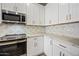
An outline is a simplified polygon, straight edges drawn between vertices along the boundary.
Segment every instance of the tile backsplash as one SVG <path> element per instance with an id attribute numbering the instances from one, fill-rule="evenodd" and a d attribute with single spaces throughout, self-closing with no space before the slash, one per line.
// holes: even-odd
<path id="1" fill-rule="evenodd" d="M 69 36 L 73 37 L 71 36 L 78 37 L 79 37 L 79 23 L 74 23 L 70 24 L 65 24 L 61 25 L 51 26 L 46 27 L 46 33 L 52 33 L 65 35 Z"/>
<path id="2" fill-rule="evenodd" d="M 39 35 L 44 34 L 45 28 L 40 26 L 26 26 L 26 32 L 27 36 L 34 35 Z"/>
<path id="3" fill-rule="evenodd" d="M 8 34 L 20 34 L 25 33 L 27 36 L 32 35 L 40 35 L 44 33 L 44 29 L 46 28 L 39 26 L 30 26 L 22 25 L 18 24 L 20 25 L 16 24 L 0 24 L 0 37 Z"/>
<path id="4" fill-rule="evenodd" d="M 24 25 L 12 24 L 0 24 L 0 37 L 8 34 L 20 34 L 25 33 L 25 26 Z"/>
<path id="5" fill-rule="evenodd" d="M 61 34 L 71 36 L 79 37 L 79 23 L 73 23 L 71 24 L 66 24 L 53 26 L 49 26 L 45 28 L 46 27 L 38 26 L 28 26 L 15 24 L 0 24 L 0 36 L 3 36 L 7 34 L 20 34 L 25 33 L 28 35 L 26 36 L 31 35 L 38 35 L 36 34 L 40 35 L 38 34 L 44 34 L 44 32 L 49 33 Z M 46 29 L 46 30 L 45 31 L 45 29 Z"/>

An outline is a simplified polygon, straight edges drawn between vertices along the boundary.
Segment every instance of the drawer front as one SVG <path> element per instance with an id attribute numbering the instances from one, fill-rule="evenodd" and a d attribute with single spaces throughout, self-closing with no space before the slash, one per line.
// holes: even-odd
<path id="1" fill-rule="evenodd" d="M 69 44 L 62 42 L 64 43 L 62 43 L 58 41 L 54 40 L 54 44 L 61 48 L 62 49 L 68 52 L 74 56 L 79 56 L 79 48 L 74 46 L 72 46 L 72 44 L 67 45 Z"/>

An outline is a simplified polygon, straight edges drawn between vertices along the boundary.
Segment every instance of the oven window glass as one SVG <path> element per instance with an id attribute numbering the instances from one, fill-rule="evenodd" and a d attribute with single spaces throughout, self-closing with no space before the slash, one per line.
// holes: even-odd
<path id="1" fill-rule="evenodd" d="M 19 56 L 25 54 L 26 54 L 26 42 L 22 42 L 20 43 L 12 44 L 8 45 L 0 46 L 0 56 Z"/>

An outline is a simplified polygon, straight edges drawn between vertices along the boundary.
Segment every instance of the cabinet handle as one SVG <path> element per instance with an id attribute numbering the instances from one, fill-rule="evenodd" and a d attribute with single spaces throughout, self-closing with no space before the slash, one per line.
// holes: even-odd
<path id="1" fill-rule="evenodd" d="M 49 20 L 49 24 L 53 23 L 51 22 L 53 21 Z"/>
<path id="2" fill-rule="evenodd" d="M 60 51 L 60 56 L 63 56 L 61 54 L 63 53 Z"/>
<path id="3" fill-rule="evenodd" d="M 34 47 L 37 47 L 37 38 L 35 38 L 34 41 Z"/>
<path id="4" fill-rule="evenodd" d="M 68 16 L 67 14 L 65 19 L 68 20 Z"/>
<path id="5" fill-rule="evenodd" d="M 71 14 L 69 14 L 69 20 L 71 20 Z"/>
<path id="6" fill-rule="evenodd" d="M 58 45 L 64 48 L 66 48 L 66 47 L 60 44 Z"/>
<path id="7" fill-rule="evenodd" d="M 63 55 L 64 56 L 65 56 L 64 52 Z"/>
<path id="8" fill-rule="evenodd" d="M 35 41 L 34 43 L 34 47 L 37 47 L 37 43 Z"/>
<path id="9" fill-rule="evenodd" d="M 50 40 L 50 45 L 53 45 L 52 40 Z"/>

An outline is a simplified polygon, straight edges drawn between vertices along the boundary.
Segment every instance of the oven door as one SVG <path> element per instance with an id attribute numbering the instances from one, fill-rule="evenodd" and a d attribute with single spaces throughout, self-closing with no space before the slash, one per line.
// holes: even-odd
<path id="1" fill-rule="evenodd" d="M 26 53 L 26 42 L 22 42 L 20 43 L 12 44 L 8 45 L 0 46 L 0 56 L 18 56 L 22 55 Z"/>

